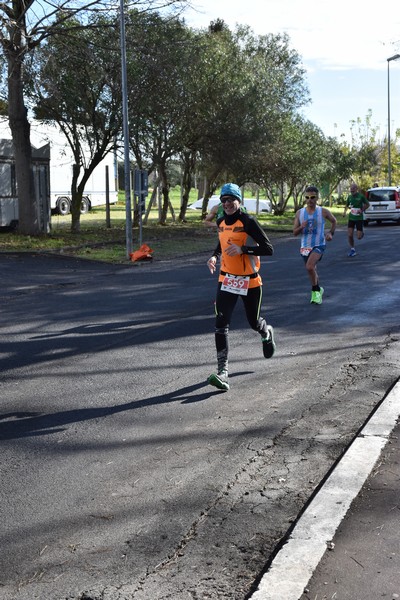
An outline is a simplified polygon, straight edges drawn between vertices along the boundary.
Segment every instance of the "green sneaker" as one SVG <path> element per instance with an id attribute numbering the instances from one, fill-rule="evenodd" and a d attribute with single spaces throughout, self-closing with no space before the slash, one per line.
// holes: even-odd
<path id="1" fill-rule="evenodd" d="M 324 292 L 324 288 L 320 287 L 320 291 L 314 291 L 312 292 L 311 303 L 320 304 L 322 304 L 322 297 Z"/>
<path id="2" fill-rule="evenodd" d="M 274 331 L 272 326 L 271 325 L 267 325 L 267 330 L 269 335 L 265 338 L 262 338 L 263 352 L 265 358 L 270 358 L 274 355 L 276 348 L 275 342 L 274 339 Z"/>
<path id="3" fill-rule="evenodd" d="M 212 385 L 217 388 L 225 391 L 229 390 L 228 376 L 228 372 L 226 370 L 222 370 L 217 374 L 212 374 L 208 377 L 208 381 L 207 379 L 208 384 Z"/>

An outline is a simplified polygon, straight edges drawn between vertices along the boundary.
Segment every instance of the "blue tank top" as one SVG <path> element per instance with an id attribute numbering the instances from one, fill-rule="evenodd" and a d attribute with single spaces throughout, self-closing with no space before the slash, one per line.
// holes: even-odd
<path id="1" fill-rule="evenodd" d="M 313 248 L 317 246 L 325 246 L 326 242 L 324 233 L 325 221 L 322 214 L 322 207 L 317 206 L 314 213 L 311 215 L 307 212 L 306 207 L 302 208 L 299 217 L 300 223 L 306 220 L 307 221 L 307 225 L 303 231 L 301 239 L 301 248 Z"/>

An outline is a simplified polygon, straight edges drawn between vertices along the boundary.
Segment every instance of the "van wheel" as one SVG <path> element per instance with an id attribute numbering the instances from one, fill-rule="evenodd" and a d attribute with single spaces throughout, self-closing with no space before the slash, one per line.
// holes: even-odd
<path id="1" fill-rule="evenodd" d="M 81 203 L 81 207 L 80 212 L 81 214 L 85 214 L 89 212 L 90 208 L 90 202 L 88 198 L 87 197 L 83 197 Z"/>
<path id="2" fill-rule="evenodd" d="M 68 197 L 61 197 L 57 199 L 57 210 L 60 215 L 68 215 L 70 212 L 70 208 L 71 206 L 70 201 Z"/>

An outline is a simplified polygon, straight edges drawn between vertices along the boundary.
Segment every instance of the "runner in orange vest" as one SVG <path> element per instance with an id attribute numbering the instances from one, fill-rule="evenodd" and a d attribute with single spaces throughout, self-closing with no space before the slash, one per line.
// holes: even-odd
<path id="1" fill-rule="evenodd" d="M 215 327 L 215 339 L 217 355 L 217 372 L 209 376 L 208 383 L 222 390 L 229 390 L 228 371 L 228 336 L 231 319 L 239 295 L 242 299 L 250 327 L 261 335 L 264 358 L 271 358 L 275 351 L 274 332 L 272 326 L 267 324 L 264 318 L 260 317 L 262 298 L 262 280 L 259 273 L 260 257 L 273 255 L 273 246 L 256 219 L 240 210 L 242 196 L 238 185 L 229 182 L 222 187 L 220 197 L 224 210 L 223 215 L 217 218 L 219 242 L 207 264 L 211 273 L 215 272 L 218 259 L 220 259 L 220 270 L 215 305 L 216 318 Z"/>

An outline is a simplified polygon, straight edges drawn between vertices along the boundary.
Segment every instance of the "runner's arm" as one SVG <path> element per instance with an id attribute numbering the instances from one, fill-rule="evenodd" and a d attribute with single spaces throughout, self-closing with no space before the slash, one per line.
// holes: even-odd
<path id="1" fill-rule="evenodd" d="M 241 247 L 242 253 L 244 254 L 260 256 L 269 256 L 273 255 L 273 248 L 272 244 L 267 236 L 264 231 L 256 220 L 252 218 L 248 218 L 246 229 L 246 233 L 255 241 L 257 245 L 253 246 L 245 245 Z"/>
<path id="2" fill-rule="evenodd" d="M 219 241 L 218 243 L 214 250 L 212 254 L 212 257 L 214 257 L 218 260 L 221 254 L 221 246 Z"/>
<path id="3" fill-rule="evenodd" d="M 337 221 L 336 217 L 327 209 L 323 208 L 322 211 L 323 217 L 328 220 L 331 224 L 331 229 L 326 234 L 326 238 L 329 242 L 331 240 L 335 232 Z"/>
<path id="4" fill-rule="evenodd" d="M 303 229 L 303 227 L 301 223 L 300 224 L 299 211 L 297 211 L 294 222 L 293 231 L 294 236 L 296 236 L 302 233 Z"/>
<path id="5" fill-rule="evenodd" d="M 216 227 L 216 223 L 214 222 L 213 222 L 217 214 L 218 210 L 218 203 L 211 208 L 209 212 L 206 216 L 203 222 L 206 226 Z"/>

